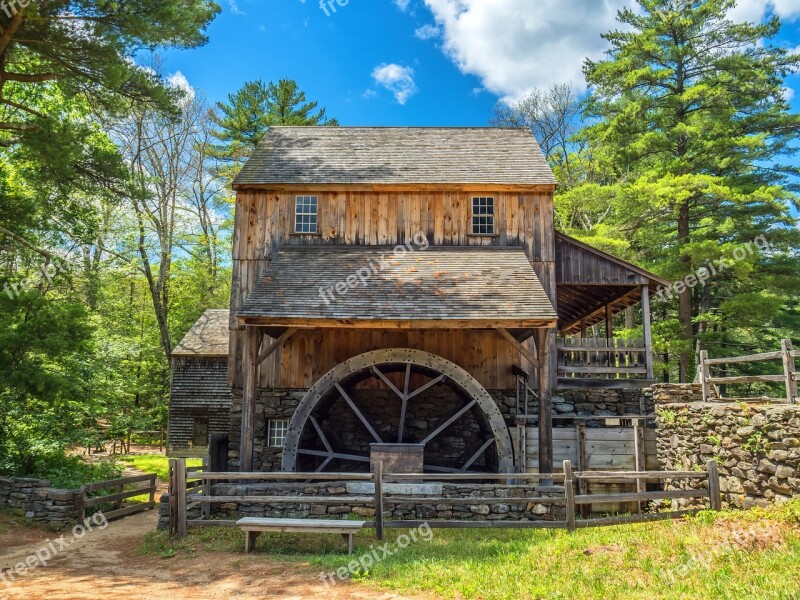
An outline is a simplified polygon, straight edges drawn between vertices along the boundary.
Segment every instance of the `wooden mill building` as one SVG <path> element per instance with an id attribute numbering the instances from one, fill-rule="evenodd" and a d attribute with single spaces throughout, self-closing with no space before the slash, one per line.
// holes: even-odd
<path id="1" fill-rule="evenodd" d="M 237 178 L 228 374 L 233 397 L 231 417 L 231 461 L 240 470 L 366 471 L 373 452 L 395 453 L 415 468 L 443 472 L 473 471 L 506 472 L 531 467 L 529 453 L 536 453 L 538 468 L 547 473 L 553 469 L 552 394 L 554 389 L 644 388 L 653 380 L 649 298 L 654 287 L 666 283 L 651 274 L 554 231 L 553 204 L 555 179 L 529 130 L 486 128 L 332 128 L 272 127 Z M 620 312 L 636 313 L 640 342 L 614 342 L 613 323 Z M 520 424 L 534 423 L 539 432 L 536 448 L 522 442 Z"/>

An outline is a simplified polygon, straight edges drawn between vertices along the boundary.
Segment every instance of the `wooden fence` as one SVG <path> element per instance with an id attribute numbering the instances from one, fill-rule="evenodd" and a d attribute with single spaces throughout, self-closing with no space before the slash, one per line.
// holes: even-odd
<path id="1" fill-rule="evenodd" d="M 573 472 L 571 460 L 563 461 L 563 473 L 543 474 L 535 473 L 493 474 L 470 473 L 384 474 L 382 463 L 378 462 L 374 473 L 295 473 L 281 472 L 259 473 L 203 472 L 188 473 L 184 459 L 171 459 L 170 464 L 170 534 L 186 537 L 189 526 L 235 526 L 236 520 L 188 519 L 188 509 L 191 502 L 209 506 L 223 503 L 329 505 L 369 504 L 375 508 L 375 520 L 367 525 L 375 528 L 378 539 L 382 539 L 384 528 L 400 528 L 416 526 L 426 522 L 433 528 L 562 528 L 572 531 L 581 528 L 682 517 L 701 509 L 635 514 L 598 518 L 578 519 L 575 514 L 583 506 L 612 503 L 637 503 L 678 499 L 707 500 L 710 508 L 719 510 L 721 506 L 718 470 L 715 461 L 709 461 L 706 471 Z M 439 503 L 471 505 L 482 504 L 520 504 L 528 502 L 545 505 L 560 505 L 565 507 L 566 519 L 550 521 L 517 520 L 489 521 L 429 520 L 384 520 L 385 503 L 400 503 L 409 505 Z M 338 496 L 216 496 L 211 494 L 211 484 L 216 481 L 261 482 L 357 481 L 374 483 L 374 492 L 370 494 Z M 549 493 L 549 497 L 529 496 L 498 498 L 472 495 L 464 498 L 446 498 L 440 495 L 388 495 L 384 493 L 385 480 L 413 483 L 428 481 L 447 483 L 504 482 L 522 492 Z M 706 488 L 647 491 L 642 487 L 633 492 L 606 494 L 581 493 L 583 483 L 609 480 L 637 482 L 673 480 L 706 481 Z M 551 480 L 563 485 L 551 485 Z"/>
<path id="2" fill-rule="evenodd" d="M 156 474 L 145 474 L 87 484 L 81 487 L 82 496 L 81 521 L 85 520 L 87 509 L 95 508 L 107 505 L 113 505 L 113 509 L 102 511 L 107 521 L 113 520 L 155 508 Z M 144 502 L 134 502 L 126 504 L 124 500 L 143 495 L 149 495 L 149 500 Z M 94 491 L 113 489 L 116 493 L 108 495 L 91 496 Z M 126 486 L 137 485 L 134 489 L 125 490 Z M 141 483 L 147 483 L 144 487 L 140 486 Z"/>
<path id="3" fill-rule="evenodd" d="M 559 338 L 557 347 L 558 355 L 558 377 L 564 378 L 635 379 L 652 379 L 652 362 L 648 358 L 645 340 L 637 339 L 573 338 Z"/>
<path id="4" fill-rule="evenodd" d="M 796 370 L 795 361 L 800 355 L 800 351 L 793 350 L 791 340 L 785 339 L 781 342 L 781 351 L 734 357 L 709 359 L 707 350 L 702 350 L 699 355 L 699 379 L 702 386 L 703 401 L 706 402 L 723 399 L 717 386 L 722 385 L 755 383 L 759 382 L 783 384 L 786 392 L 785 399 L 790 404 L 795 404 L 798 399 L 798 382 L 800 375 Z M 712 376 L 710 368 L 733 364 L 742 364 L 766 361 L 776 361 L 782 361 L 783 373 L 768 375 Z M 737 398 L 744 401 L 761 400 L 779 400 L 764 398 Z"/>

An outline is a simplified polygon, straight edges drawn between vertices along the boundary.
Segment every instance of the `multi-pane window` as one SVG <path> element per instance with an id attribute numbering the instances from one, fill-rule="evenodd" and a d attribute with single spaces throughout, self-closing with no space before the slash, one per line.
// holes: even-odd
<path id="1" fill-rule="evenodd" d="M 495 209 L 493 197 L 473 197 L 472 202 L 472 225 L 471 232 L 475 235 L 495 235 Z"/>
<path id="2" fill-rule="evenodd" d="M 287 435 L 289 420 L 268 420 L 268 446 L 274 448 L 279 448 L 283 447 Z"/>
<path id="3" fill-rule="evenodd" d="M 297 196 L 295 207 L 295 233 L 317 234 L 318 230 L 318 196 Z"/>

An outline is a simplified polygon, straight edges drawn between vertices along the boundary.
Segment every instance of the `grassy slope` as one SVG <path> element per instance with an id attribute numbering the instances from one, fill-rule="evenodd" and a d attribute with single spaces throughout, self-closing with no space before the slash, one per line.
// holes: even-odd
<path id="1" fill-rule="evenodd" d="M 449 598 L 510 599 L 555 598 L 730 598 L 781 599 L 800 598 L 800 500 L 769 511 L 706 513 L 687 521 L 643 524 L 579 531 L 573 534 L 562 531 L 464 530 L 434 530 L 432 542 L 414 544 L 355 577 L 367 586 L 409 593 L 426 592 Z M 341 541 L 335 536 L 322 536 L 278 534 L 259 538 L 259 552 L 268 549 L 281 560 L 307 562 L 328 572 L 347 565 L 351 559 L 341 552 Z M 170 557 L 201 552 L 242 552 L 243 534 L 237 530 L 192 530 L 189 539 L 178 543 L 159 532 L 151 534 L 140 548 L 140 552 Z M 378 545 L 369 531 L 359 535 L 355 558 Z M 403 530 L 389 530 L 386 540 L 393 542 Z"/>
<path id="2" fill-rule="evenodd" d="M 121 457 L 122 461 L 128 464 L 133 468 L 146 473 L 156 473 L 158 477 L 161 481 L 167 482 L 169 478 L 168 463 L 168 458 L 161 454 L 145 454 L 143 455 L 129 455 Z M 187 466 L 200 466 L 202 463 L 202 459 L 186 459 Z"/>

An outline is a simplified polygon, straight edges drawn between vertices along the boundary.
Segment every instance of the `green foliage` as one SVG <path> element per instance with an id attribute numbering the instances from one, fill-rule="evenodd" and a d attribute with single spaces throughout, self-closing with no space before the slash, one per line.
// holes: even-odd
<path id="1" fill-rule="evenodd" d="M 213 155 L 219 160 L 233 164 L 229 170 L 232 177 L 246 161 L 271 126 L 338 126 L 338 120 L 327 118 L 324 107 L 317 110 L 318 102 L 307 102 L 305 94 L 294 80 L 282 79 L 276 84 L 272 82 L 266 83 L 261 80 L 247 82 L 236 92 L 229 95 L 227 103 L 218 102 L 211 118 L 218 128 L 212 134 L 220 143 L 213 148 Z"/>
<path id="2" fill-rule="evenodd" d="M 770 443 L 766 435 L 761 431 L 755 431 L 747 439 L 742 446 L 743 449 L 752 454 L 758 456 L 766 454 L 770 449 Z"/>
<path id="3" fill-rule="evenodd" d="M 675 411 L 667 409 L 660 409 L 657 413 L 660 420 L 664 423 L 668 425 L 674 425 L 677 420 L 677 416 Z"/>

